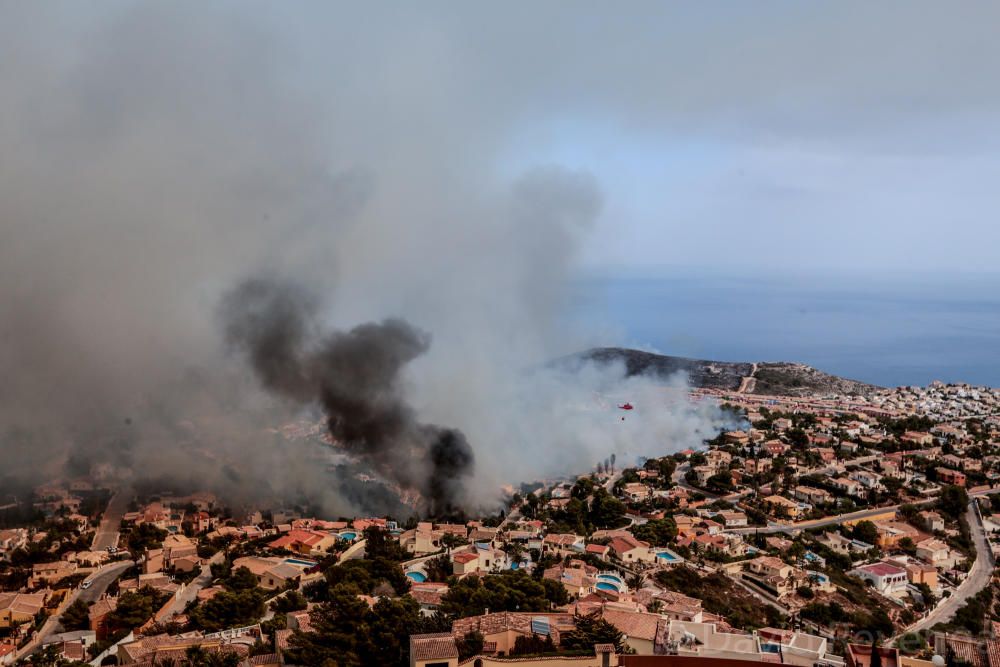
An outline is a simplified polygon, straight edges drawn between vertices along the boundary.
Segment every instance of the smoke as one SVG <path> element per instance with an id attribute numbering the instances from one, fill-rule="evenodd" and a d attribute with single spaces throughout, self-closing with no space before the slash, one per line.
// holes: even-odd
<path id="1" fill-rule="evenodd" d="M 433 508 L 495 503 L 500 484 L 589 468 L 612 452 L 647 455 L 686 447 L 711 428 L 718 415 L 662 396 L 659 382 L 624 378 L 619 369 L 594 367 L 571 375 L 535 370 L 546 361 L 609 340 L 572 327 L 566 311 L 582 245 L 605 212 L 605 194 L 593 175 L 570 164 L 541 164 L 511 157 L 510 148 L 538 110 L 498 102 L 492 82 L 487 96 L 470 95 L 470 84 L 486 80 L 465 66 L 464 42 L 448 39 L 442 23 L 385 21 L 374 39 L 360 38 L 356 27 L 369 22 L 341 17 L 320 29 L 269 4 L 106 3 L 98 7 L 5 3 L 0 28 L 0 266 L 0 455 L 2 474 L 49 478 L 71 473 L 107 480 L 161 478 L 214 489 L 233 502 L 269 503 L 306 501 L 329 515 L 401 511 L 392 489 L 367 481 L 371 471 L 423 494 Z M 287 439 L 282 428 L 321 419 L 324 412 L 337 448 L 313 438 Z M 606 398 L 620 394 L 640 407 L 624 423 Z M 244 281 L 247 276 L 281 276 L 283 281 Z"/>
<path id="2" fill-rule="evenodd" d="M 271 391 L 302 404 L 321 403 L 333 441 L 372 464 L 385 477 L 402 486 L 417 490 L 427 501 L 429 511 L 436 516 L 455 511 L 464 502 L 463 483 L 473 463 L 473 453 L 461 432 L 419 422 L 401 394 L 400 375 L 405 365 L 428 350 L 430 336 L 399 319 L 359 325 L 346 332 L 332 332 L 311 340 L 318 302 L 301 287 L 264 280 L 248 280 L 226 296 L 220 309 L 229 343 L 246 352 L 261 382 Z"/>

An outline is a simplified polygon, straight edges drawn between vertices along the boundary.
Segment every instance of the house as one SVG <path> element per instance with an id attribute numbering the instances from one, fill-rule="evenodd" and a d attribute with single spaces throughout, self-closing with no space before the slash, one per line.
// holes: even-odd
<path id="1" fill-rule="evenodd" d="M 938 574 L 937 570 L 934 566 L 918 562 L 910 562 L 905 565 L 909 582 L 915 585 L 925 584 L 932 590 L 938 590 L 939 586 L 938 581 Z"/>
<path id="2" fill-rule="evenodd" d="M 718 513 L 716 516 L 720 518 L 725 525 L 726 528 L 745 527 L 748 525 L 748 519 L 746 514 L 742 512 L 733 510 L 726 510 Z"/>
<path id="3" fill-rule="evenodd" d="M 28 531 L 23 528 L 8 529 L 0 530 L 0 560 L 8 560 L 11 553 L 19 549 L 26 547 L 28 543 Z"/>
<path id="4" fill-rule="evenodd" d="M 901 442 L 916 446 L 929 446 L 934 444 L 934 437 L 931 433 L 914 431 L 906 431 L 900 438 Z"/>
<path id="5" fill-rule="evenodd" d="M 410 667 L 458 667 L 459 654 L 455 638 L 452 633 L 434 633 L 434 634 L 410 635 Z"/>
<path id="6" fill-rule="evenodd" d="M 839 491 L 849 496 L 856 497 L 860 497 L 863 493 L 862 488 L 860 483 L 854 480 L 843 477 L 838 477 L 830 480 L 830 485 Z"/>
<path id="7" fill-rule="evenodd" d="M 809 582 L 809 577 L 807 573 L 773 556 L 762 556 L 744 563 L 743 578 L 773 592 L 779 599 L 795 593 L 797 588 Z"/>
<path id="8" fill-rule="evenodd" d="M 889 562 L 883 561 L 877 563 L 860 566 L 849 571 L 848 574 L 862 579 L 871 583 L 874 589 L 881 594 L 889 597 L 898 596 L 906 592 L 908 576 L 905 568 Z"/>
<path id="9" fill-rule="evenodd" d="M 719 449 L 712 449 L 705 453 L 706 460 L 708 465 L 718 471 L 728 468 L 732 460 L 732 455 L 727 451 Z"/>
<path id="10" fill-rule="evenodd" d="M 474 552 L 467 552 L 455 553 L 452 554 L 452 559 L 453 573 L 459 577 L 474 573 L 479 571 L 479 555 Z"/>
<path id="11" fill-rule="evenodd" d="M 749 475 L 755 475 L 760 474 L 769 470 L 773 467 L 773 460 L 770 458 L 761 458 L 759 459 L 746 459 L 743 464 L 744 471 Z"/>
<path id="12" fill-rule="evenodd" d="M 649 486 L 642 483 L 635 482 L 625 484 L 622 489 L 623 494 L 631 501 L 636 502 L 640 502 L 651 497 L 652 492 Z"/>
<path id="13" fill-rule="evenodd" d="M 74 575 L 77 571 L 77 564 L 72 562 L 64 561 L 53 561 L 55 562 L 37 563 L 32 566 L 32 575 L 30 581 L 32 587 L 37 587 L 44 582 L 45 584 L 50 585 L 58 582 L 65 578 Z"/>
<path id="14" fill-rule="evenodd" d="M 884 521 L 875 524 L 878 536 L 877 541 L 877 545 L 884 549 L 891 549 L 898 548 L 902 540 L 909 539 L 914 542 L 921 538 L 922 534 L 915 528 L 907 523 L 896 521 Z"/>
<path id="15" fill-rule="evenodd" d="M 610 624 L 623 633 L 625 645 L 639 655 L 653 655 L 658 628 L 669 624 L 668 620 L 657 614 L 614 609 L 605 606 L 601 614 L 602 619 Z"/>
<path id="16" fill-rule="evenodd" d="M 637 539 L 630 535 L 611 538 L 609 545 L 612 555 L 625 562 L 654 562 L 656 557 L 648 543 Z"/>
<path id="17" fill-rule="evenodd" d="M 958 486 L 965 487 L 967 479 L 965 474 L 959 471 L 948 468 L 938 467 L 935 470 L 939 482 Z"/>
<path id="18" fill-rule="evenodd" d="M 290 584 L 301 579 L 304 569 L 280 558 L 268 558 L 252 556 L 236 558 L 233 562 L 233 570 L 244 567 L 256 576 L 259 585 L 264 589 L 271 590 L 284 588 Z"/>
<path id="19" fill-rule="evenodd" d="M 190 572 L 200 565 L 200 560 L 197 556 L 197 545 L 183 534 L 169 534 L 164 540 L 160 549 L 148 549 L 143 567 L 144 573 L 154 573 L 166 569 L 176 569 L 183 572 Z"/>
<path id="20" fill-rule="evenodd" d="M 882 491 L 885 487 L 881 482 L 881 475 L 867 470 L 857 470 L 849 474 L 849 478 L 857 482 L 866 490 Z"/>
<path id="21" fill-rule="evenodd" d="M 582 553 L 585 548 L 585 538 L 574 534 L 557 534 L 553 533 L 545 536 L 542 542 L 544 552 L 551 552 L 558 556 L 572 555 Z"/>
<path id="22" fill-rule="evenodd" d="M 790 447 L 789 445 L 779 440 L 769 440 L 763 444 L 763 450 L 767 452 L 772 457 L 780 456 L 789 451 Z"/>
<path id="23" fill-rule="evenodd" d="M 830 493 L 824 490 L 807 486 L 796 486 L 793 492 L 793 496 L 798 500 L 814 505 L 827 504 L 833 502 L 834 499 Z"/>
<path id="24" fill-rule="evenodd" d="M 593 544 L 588 544 L 585 549 L 585 553 L 590 554 L 602 559 L 606 559 L 608 557 L 610 549 L 607 545 Z"/>
<path id="25" fill-rule="evenodd" d="M 692 468 L 696 478 L 696 482 L 698 486 L 705 486 L 711 477 L 716 474 L 716 470 L 712 467 L 707 465 L 700 465 Z"/>
<path id="26" fill-rule="evenodd" d="M 801 513 L 801 509 L 798 503 L 779 495 L 771 495 L 764 498 L 763 502 L 774 515 L 780 517 L 797 518 Z"/>
<path id="27" fill-rule="evenodd" d="M 791 420 L 787 418 L 782 417 L 775 420 L 771 423 L 775 431 L 784 431 L 792 428 L 793 424 Z"/>
<path id="28" fill-rule="evenodd" d="M 919 515 L 926 524 L 928 529 L 933 532 L 944 531 L 945 529 L 945 523 L 943 518 L 938 512 L 927 510 L 919 512 Z"/>
<path id="29" fill-rule="evenodd" d="M 493 647 L 494 652 L 507 654 L 513 648 L 517 638 L 523 636 L 551 637 L 554 643 L 558 646 L 560 636 L 564 633 L 575 629 L 574 614 L 566 613 L 540 613 L 498 612 L 463 618 L 455 620 L 452 625 L 452 636 L 456 639 L 464 638 L 468 633 L 475 631 L 483 635 L 485 642 Z"/>
<path id="30" fill-rule="evenodd" d="M 579 598 L 594 592 L 597 582 L 596 577 L 597 569 L 574 560 L 569 566 L 559 565 L 546 569 L 543 574 L 543 578 L 560 583 L 572 598 Z"/>
<path id="31" fill-rule="evenodd" d="M 0 628 L 9 628 L 24 623 L 30 623 L 45 607 L 47 593 L 6 593 L 0 592 Z"/>
<path id="32" fill-rule="evenodd" d="M 316 556 L 326 554 L 334 545 L 338 543 L 338 539 L 334 534 L 313 530 L 292 529 L 287 533 L 269 543 L 269 547 L 275 549 L 284 549 L 308 556 Z"/>
<path id="33" fill-rule="evenodd" d="M 113 597 L 104 596 L 91 605 L 88 611 L 89 625 L 89 629 L 95 632 L 96 636 L 99 640 L 107 638 L 110 629 L 107 623 L 109 615 L 117 608 L 117 598 Z"/>
<path id="34" fill-rule="evenodd" d="M 921 541 L 916 544 L 916 556 L 936 567 L 947 567 L 953 563 L 955 559 L 952 554 L 950 547 L 940 539 L 934 538 L 928 538 Z"/>
<path id="35" fill-rule="evenodd" d="M 850 553 L 851 549 L 852 540 L 844 536 L 838 532 L 832 531 L 823 534 L 817 541 L 826 546 L 835 552 L 840 554 L 847 555 Z"/>
<path id="36" fill-rule="evenodd" d="M 723 437 L 726 443 L 738 445 L 740 446 L 748 444 L 750 441 L 750 436 L 749 432 L 737 430 L 738 431 L 730 431 L 725 433 Z"/>
<path id="37" fill-rule="evenodd" d="M 813 451 L 819 455 L 821 461 L 825 463 L 830 463 L 836 461 L 836 451 L 832 448 L 815 448 Z"/>
<path id="38" fill-rule="evenodd" d="M 698 622 L 702 622 L 704 615 L 702 607 L 703 603 L 700 599 L 691 597 L 672 591 L 667 590 L 655 594 L 649 602 L 656 601 L 660 602 L 659 614 L 667 619 Z"/>

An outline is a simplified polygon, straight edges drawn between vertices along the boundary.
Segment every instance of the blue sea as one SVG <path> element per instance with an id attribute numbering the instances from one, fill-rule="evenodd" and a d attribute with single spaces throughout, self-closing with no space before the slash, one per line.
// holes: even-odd
<path id="1" fill-rule="evenodd" d="M 807 363 L 829 373 L 884 386 L 925 385 L 935 380 L 1000 387 L 1000 274 L 980 276 L 801 274 L 745 275 L 696 270 L 663 275 L 591 276 L 575 284 L 573 312 L 579 324 L 603 333 L 598 337 L 602 344 L 636 347 L 665 354 L 728 361 L 791 361 Z"/>

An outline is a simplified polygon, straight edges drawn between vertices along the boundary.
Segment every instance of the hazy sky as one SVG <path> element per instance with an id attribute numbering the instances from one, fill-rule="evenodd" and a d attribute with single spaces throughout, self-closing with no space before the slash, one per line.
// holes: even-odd
<path id="1" fill-rule="evenodd" d="M 333 168 L 372 170 L 430 168 L 503 181 L 537 163 L 553 163 L 593 173 L 604 196 L 603 212 L 583 247 L 583 267 L 608 269 L 656 269 L 690 265 L 874 270 L 985 271 L 995 269 L 1000 228 L 993 219 L 1000 200 L 1000 86 L 999 4 L 993 2 L 906 2 L 604 3 L 570 2 L 437 3 L 225 2 L 161 3 L 158 8 L 134 3 L 2 2 L 0 78 L 64 76 L 75 68 L 118 68 L 129 85 L 85 92 L 113 118 L 119 96 L 195 108 L 200 100 L 157 97 L 178 78 L 201 79 L 219 95 L 254 103 L 254 77 L 280 82 L 288 96 L 287 117 L 272 122 L 309 124 L 310 141 L 319 141 Z M 200 46 L 216 41 L 218 62 L 204 65 L 182 52 L 187 40 Z M 101 50 L 106 34 L 133 32 L 128 51 Z M 172 65 L 144 59 L 142 51 L 172 51 Z"/>

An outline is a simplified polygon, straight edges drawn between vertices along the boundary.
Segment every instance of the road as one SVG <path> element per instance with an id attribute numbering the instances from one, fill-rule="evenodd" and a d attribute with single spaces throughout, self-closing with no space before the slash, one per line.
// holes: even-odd
<path id="1" fill-rule="evenodd" d="M 86 589 L 78 588 L 69 594 L 60 606 L 56 613 L 48 618 L 34 638 L 16 654 L 15 660 L 31 654 L 35 649 L 42 645 L 49 636 L 63 631 L 60 621 L 61 615 L 75 600 L 79 599 L 89 603 L 99 598 L 113 582 L 136 563 L 130 560 L 126 560 L 107 564 L 101 567 L 86 580 L 94 582 Z"/>
<path id="2" fill-rule="evenodd" d="M 861 520 L 892 511 L 897 511 L 902 504 L 896 504 L 819 519 L 783 525 L 755 526 L 728 529 L 726 532 L 743 535 L 754 534 L 788 533 L 808 529 L 840 524 L 852 521 Z M 990 488 L 968 493 L 970 498 L 975 498 L 997 492 L 997 489 Z M 929 498 L 929 499 L 903 503 L 915 506 L 925 506 L 937 502 L 938 498 Z"/>
<path id="3" fill-rule="evenodd" d="M 736 391 L 738 393 L 751 393 L 754 391 L 756 382 L 755 375 L 758 369 L 758 365 L 755 361 L 752 365 L 751 373 L 747 376 L 742 378 L 740 385 Z"/>
<path id="4" fill-rule="evenodd" d="M 200 572 L 197 577 L 187 584 L 184 591 L 171 602 L 163 617 L 165 619 L 182 613 L 188 604 L 195 599 L 198 593 L 212 583 L 211 565 L 223 561 L 225 557 L 225 551 L 219 551 L 203 564 Z"/>
<path id="5" fill-rule="evenodd" d="M 968 576 L 949 597 L 945 599 L 923 619 L 906 629 L 905 632 L 914 632 L 931 628 L 938 623 L 950 621 L 959 608 L 989 584 L 993 573 L 994 561 L 991 548 L 987 539 L 981 515 L 974 499 L 969 505 L 966 516 L 974 541 L 976 557 Z"/>
<path id="6" fill-rule="evenodd" d="M 116 492 L 112 497 L 95 534 L 92 546 L 92 551 L 103 551 L 111 547 L 117 547 L 121 522 L 132 496 L 131 489 L 123 489 Z"/>

